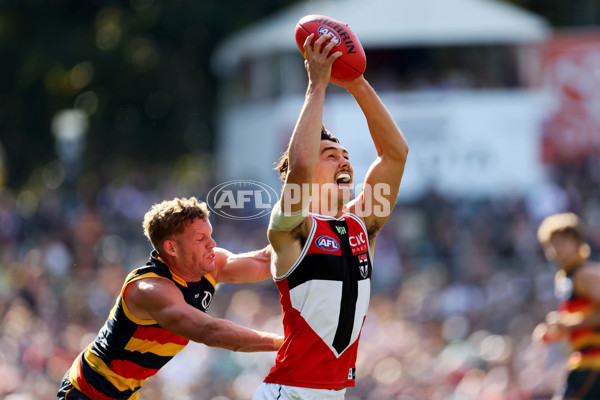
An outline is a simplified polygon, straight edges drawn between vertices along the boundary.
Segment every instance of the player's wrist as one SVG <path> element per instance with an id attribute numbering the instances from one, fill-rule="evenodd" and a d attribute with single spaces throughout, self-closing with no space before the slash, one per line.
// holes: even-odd
<path id="1" fill-rule="evenodd" d="M 307 95 L 316 94 L 322 94 L 324 95 L 329 82 L 323 81 L 324 80 L 310 79 L 309 82 L 307 90 Z"/>
<path id="2" fill-rule="evenodd" d="M 368 91 L 372 91 L 373 89 L 365 78 L 361 74 L 361 76 L 355 79 L 344 84 L 345 89 L 351 94 L 356 96 L 362 93 L 366 93 Z"/>

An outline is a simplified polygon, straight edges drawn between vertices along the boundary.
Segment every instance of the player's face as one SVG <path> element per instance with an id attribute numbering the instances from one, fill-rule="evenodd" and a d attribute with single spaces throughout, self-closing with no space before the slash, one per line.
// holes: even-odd
<path id="1" fill-rule="evenodd" d="M 178 268 L 195 275 L 202 275 L 214 271 L 214 258 L 215 260 L 214 248 L 216 244 L 212 237 L 212 227 L 210 223 L 207 219 L 196 218 L 191 223 L 187 223 L 182 233 L 175 235 L 172 240 L 175 251 L 174 257 Z"/>
<path id="2" fill-rule="evenodd" d="M 555 233 L 550 240 L 551 249 L 553 251 L 556 262 L 560 265 L 564 264 L 578 254 L 581 248 L 581 243 L 574 238 L 570 235 L 567 234 Z"/>
<path id="3" fill-rule="evenodd" d="M 337 190 L 337 201 L 341 203 L 344 199 L 349 200 L 351 195 L 353 179 L 353 169 L 350 162 L 348 153 L 343 146 L 337 143 L 326 140 L 321 140 L 318 159 L 313 178 L 313 183 L 318 184 L 322 186 L 327 183 L 329 187 L 335 187 Z"/>

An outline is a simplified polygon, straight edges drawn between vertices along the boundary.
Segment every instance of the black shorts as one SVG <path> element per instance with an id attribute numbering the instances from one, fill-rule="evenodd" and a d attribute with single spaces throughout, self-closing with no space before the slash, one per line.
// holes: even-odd
<path id="1" fill-rule="evenodd" d="M 93 400 L 83 394 L 74 387 L 69 380 L 68 377 L 69 372 L 67 372 L 64 377 L 61 383 L 59 390 L 57 394 L 57 400 Z"/>
<path id="2" fill-rule="evenodd" d="M 566 386 L 562 398 L 564 400 L 596 400 L 600 399 L 600 371 L 590 370 L 572 370 L 567 377 Z"/>

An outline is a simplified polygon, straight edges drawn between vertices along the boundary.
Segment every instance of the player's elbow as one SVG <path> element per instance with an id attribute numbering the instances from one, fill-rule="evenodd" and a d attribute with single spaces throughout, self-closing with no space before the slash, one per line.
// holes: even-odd
<path id="1" fill-rule="evenodd" d="M 391 146 L 384 150 L 383 157 L 392 162 L 397 163 L 402 165 L 406 162 L 409 150 L 409 148 L 406 142 L 403 141 L 396 146 Z"/>

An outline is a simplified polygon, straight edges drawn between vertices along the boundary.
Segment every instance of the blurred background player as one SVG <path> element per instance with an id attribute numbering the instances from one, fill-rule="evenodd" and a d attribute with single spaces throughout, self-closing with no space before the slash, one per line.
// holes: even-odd
<path id="1" fill-rule="evenodd" d="M 76 359 L 64 378 L 58 393 L 58 399 L 137 399 L 143 383 L 155 374 L 191 340 L 211 346 L 237 351 L 276 351 L 280 346 L 283 338 L 273 334 L 248 329 L 222 319 L 213 318 L 206 314 L 218 282 L 249 282 L 263 280 L 269 277 L 270 247 L 254 252 L 237 255 L 216 247 L 212 234 L 212 227 L 208 219 L 209 212 L 205 204 L 192 197 L 166 201 L 155 205 L 146 213 L 143 224 L 145 234 L 155 249 L 146 265 L 131 272 L 126 279 L 115 305 L 97 337 Z"/>
<path id="2" fill-rule="evenodd" d="M 353 171 L 347 151 L 322 125 L 324 101 L 333 63 L 341 52 L 330 53 L 336 40 L 325 43 L 329 36 L 322 36 L 314 42 L 311 34 L 304 44 L 309 81 L 304 104 L 287 150 L 278 163 L 284 185 L 281 199 L 272 212 L 268 235 L 274 251 L 273 272 L 281 296 L 285 341 L 276 357 L 276 363 L 256 393 L 253 399 L 343 399 L 346 387 L 355 385 L 355 370 L 358 341 L 369 303 L 373 252 L 376 236 L 387 220 L 396 201 L 408 150 L 406 141 L 390 114 L 373 89 L 362 76 L 352 81 L 331 81 L 347 90 L 355 99 L 365 115 L 378 156 L 365 177 L 365 189 L 349 203 L 353 181 Z M 385 188 L 374 197 L 374 192 L 381 189 Z"/>
<path id="3" fill-rule="evenodd" d="M 559 269 L 555 276 L 555 291 L 560 301 L 559 310 L 548 314 L 545 322 L 538 325 L 533 334 L 534 340 L 550 343 L 561 340 L 568 340 L 572 351 L 567 362 L 570 371 L 562 393 L 556 396 L 555 399 L 600 399 L 600 267 L 599 263 L 589 262 L 590 248 L 585 242 L 582 224 L 578 216 L 572 213 L 561 213 L 552 215 L 543 220 L 538 230 L 538 238 L 543 247 L 548 258 L 555 261 Z"/>

